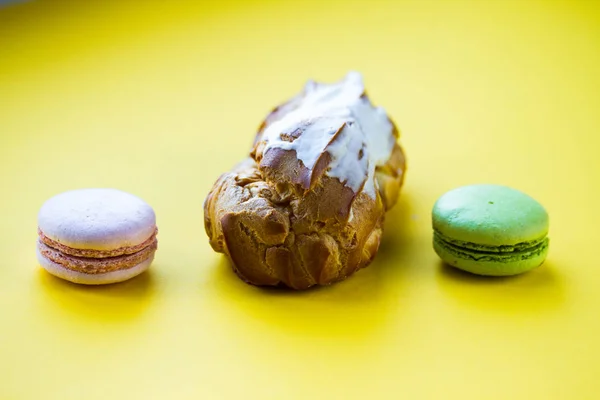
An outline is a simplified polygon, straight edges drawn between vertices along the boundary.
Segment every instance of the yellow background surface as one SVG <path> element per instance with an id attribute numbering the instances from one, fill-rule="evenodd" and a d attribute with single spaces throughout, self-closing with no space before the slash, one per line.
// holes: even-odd
<path id="1" fill-rule="evenodd" d="M 0 399 L 303 399 L 600 399 L 600 265 L 597 259 L 600 185 L 600 3 L 591 1 L 436 1 L 358 2 L 348 0 L 327 2 L 255 1 L 190 2 L 58 1 L 24 3 L 0 9 Z M 307 78 L 335 81 L 351 69 L 362 71 L 373 102 L 384 106 L 400 127 L 410 166 L 400 204 L 388 215 L 384 243 L 373 265 L 334 287 L 296 293 L 250 287 L 236 278 L 222 256 L 212 252 L 203 228 L 202 203 L 214 180 L 247 153 L 256 128 L 269 109 L 299 91 Z M 157 210 L 160 249 L 150 272 L 128 282 L 106 287 L 81 287 L 51 277 L 36 264 L 35 251 L 37 210 L 47 198 L 62 191 L 84 187 L 115 187 L 141 196 Z M 543 267 L 517 278 L 479 279 L 442 266 L 431 248 L 430 210 L 437 196 L 459 185 L 483 182 L 506 184 L 525 191 L 542 202 L 551 215 L 550 255 Z"/>

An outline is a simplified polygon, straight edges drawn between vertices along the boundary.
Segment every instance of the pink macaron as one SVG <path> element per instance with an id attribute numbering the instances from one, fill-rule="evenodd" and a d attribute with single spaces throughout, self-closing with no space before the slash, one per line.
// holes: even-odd
<path id="1" fill-rule="evenodd" d="M 149 205 L 138 197 L 116 189 L 82 189 L 65 192 L 52 197 L 43 204 L 38 215 L 38 232 L 37 255 L 40 265 L 51 274 L 74 283 L 93 285 L 107 284 L 124 281 L 138 275 L 148 269 L 153 260 L 157 245 L 157 230 L 155 213 Z"/>

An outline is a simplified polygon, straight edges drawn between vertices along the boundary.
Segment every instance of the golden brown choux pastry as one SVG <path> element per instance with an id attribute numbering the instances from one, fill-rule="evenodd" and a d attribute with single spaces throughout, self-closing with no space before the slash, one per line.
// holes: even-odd
<path id="1" fill-rule="evenodd" d="M 220 176 L 205 200 L 204 207 L 205 228 L 213 249 L 228 256 L 237 275 L 246 282 L 256 285 L 284 285 L 294 289 L 305 289 L 314 285 L 327 285 L 344 279 L 370 263 L 376 255 L 381 239 L 385 212 L 396 203 L 405 173 L 405 156 L 397 142 L 398 130 L 382 108 L 373 106 L 366 95 L 360 73 L 351 72 L 342 81 L 333 84 L 307 83 L 303 92 L 272 111 L 261 125 L 249 156 L 230 171 Z"/>

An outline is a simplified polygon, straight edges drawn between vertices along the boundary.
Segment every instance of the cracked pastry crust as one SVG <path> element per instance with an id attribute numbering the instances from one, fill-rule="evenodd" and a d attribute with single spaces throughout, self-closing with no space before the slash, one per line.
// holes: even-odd
<path id="1" fill-rule="evenodd" d="M 256 285 L 282 285 L 295 289 L 305 289 L 315 285 L 327 285 L 344 279 L 370 263 L 376 255 L 381 239 L 385 212 L 395 204 L 404 178 L 405 162 L 403 151 L 397 143 L 398 131 L 382 109 L 373 107 L 367 98 L 359 73 L 350 73 L 343 81 L 333 84 L 308 83 L 302 93 L 271 112 L 259 128 L 250 156 L 218 179 L 204 202 L 204 217 L 205 227 L 212 249 L 228 256 L 237 275 L 246 282 Z"/>

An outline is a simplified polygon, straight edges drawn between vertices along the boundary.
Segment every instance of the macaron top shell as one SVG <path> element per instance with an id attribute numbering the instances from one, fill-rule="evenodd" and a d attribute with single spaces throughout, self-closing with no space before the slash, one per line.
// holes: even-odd
<path id="1" fill-rule="evenodd" d="M 438 199 L 434 206 L 432 215 L 433 227 L 438 233 L 453 240 L 478 244 L 486 246 L 498 246 L 515 245 L 527 242 L 534 242 L 544 238 L 548 234 L 549 220 L 547 212 L 538 202 L 529 196 L 519 191 L 505 186 L 497 185 L 481 184 L 461 187 L 448 192 Z"/>
<path id="2" fill-rule="evenodd" d="M 55 196 L 46 201 L 41 208 L 38 215 L 38 226 L 43 235 L 61 244 L 76 249 L 110 250 L 122 247 L 136 246 L 150 238 L 156 232 L 156 218 L 153 209 L 141 199 L 133 195 L 119 190 L 98 188 L 75 190 L 62 193 Z"/>

